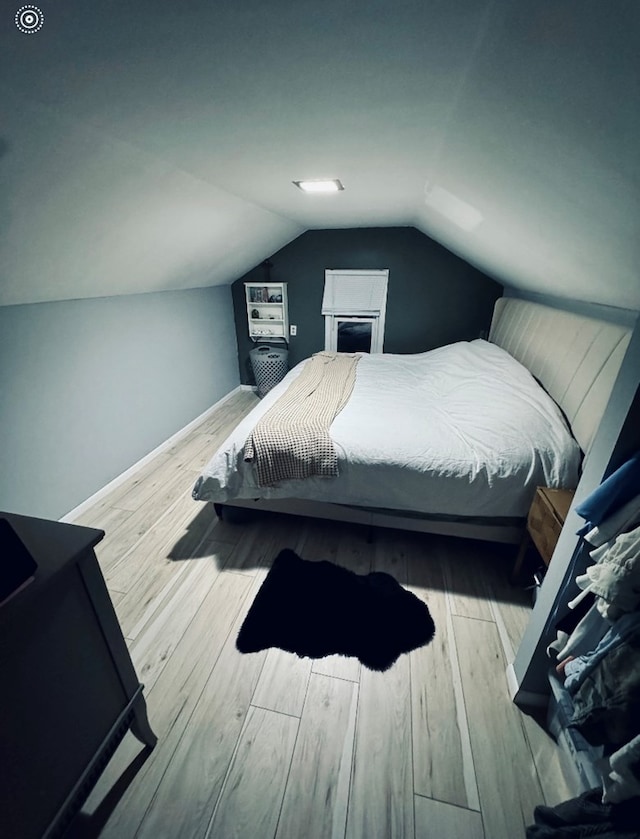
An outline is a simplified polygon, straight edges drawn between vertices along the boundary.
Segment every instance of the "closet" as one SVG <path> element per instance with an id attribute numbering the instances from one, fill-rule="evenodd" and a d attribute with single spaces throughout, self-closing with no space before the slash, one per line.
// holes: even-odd
<path id="1" fill-rule="evenodd" d="M 548 729 L 562 747 L 578 791 L 600 787 L 605 802 L 616 803 L 640 795 L 640 406 L 637 392 L 602 483 L 576 506 L 575 511 L 581 518 L 580 541 L 564 586 L 558 597 L 554 623 L 555 639 L 549 634 L 548 657 L 551 694 L 547 720 Z"/>

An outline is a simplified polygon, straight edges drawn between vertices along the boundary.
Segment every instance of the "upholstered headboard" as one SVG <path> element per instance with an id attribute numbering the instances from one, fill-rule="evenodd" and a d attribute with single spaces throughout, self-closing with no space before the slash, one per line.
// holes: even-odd
<path id="1" fill-rule="evenodd" d="M 501 298 L 496 301 L 489 340 L 506 350 L 534 375 L 565 413 L 577 441 L 584 452 L 588 450 L 603 414 L 630 339 L 631 328 L 514 298 Z"/>

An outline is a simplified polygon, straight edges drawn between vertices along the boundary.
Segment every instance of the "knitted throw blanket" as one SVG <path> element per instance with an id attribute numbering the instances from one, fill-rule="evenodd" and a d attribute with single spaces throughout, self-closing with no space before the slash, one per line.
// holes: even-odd
<path id="1" fill-rule="evenodd" d="M 254 463 L 258 486 L 271 486 L 283 480 L 304 478 L 314 476 L 333 477 L 338 474 L 337 456 L 329 432 L 330 425 L 347 402 L 353 389 L 359 355 L 328 352 L 318 352 L 306 363 L 303 370 L 286 391 L 256 424 L 244 447 L 244 460 Z"/>

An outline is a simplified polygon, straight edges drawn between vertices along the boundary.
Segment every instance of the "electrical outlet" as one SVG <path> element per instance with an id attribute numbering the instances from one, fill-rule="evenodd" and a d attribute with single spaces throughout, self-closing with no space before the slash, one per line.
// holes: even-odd
<path id="1" fill-rule="evenodd" d="M 297 325 L 290 325 L 290 336 L 294 336 L 293 337 L 297 336 Z"/>

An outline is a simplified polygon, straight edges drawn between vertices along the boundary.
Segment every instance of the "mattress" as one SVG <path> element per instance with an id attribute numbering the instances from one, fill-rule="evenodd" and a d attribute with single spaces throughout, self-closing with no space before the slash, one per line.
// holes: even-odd
<path id="1" fill-rule="evenodd" d="M 258 487 L 251 464 L 243 460 L 243 447 L 257 420 L 269 409 L 301 371 L 306 361 L 296 366 L 237 427 L 211 459 L 192 492 L 195 499 L 223 503 L 238 499 L 295 498 L 442 516 L 525 517 L 537 485 L 570 489 L 577 484 L 581 455 L 558 406 L 521 364 L 500 348 L 484 340 L 457 343 L 415 355 L 363 355 L 357 367 L 356 383 L 349 401 L 331 425 L 330 434 L 338 455 L 338 476 L 284 481 L 272 487 Z"/>

